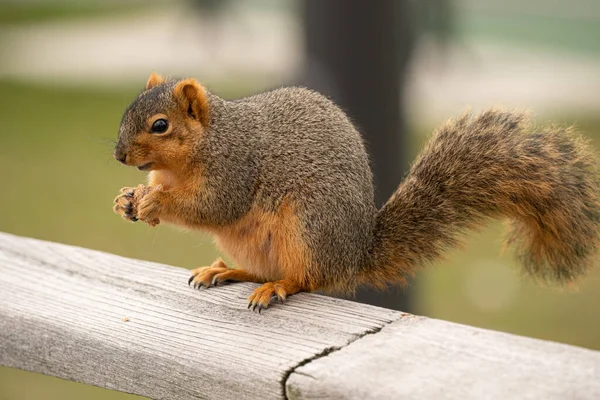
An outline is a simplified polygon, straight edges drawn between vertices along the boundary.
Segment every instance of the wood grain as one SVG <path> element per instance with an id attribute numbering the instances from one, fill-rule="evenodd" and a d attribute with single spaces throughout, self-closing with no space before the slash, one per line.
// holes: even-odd
<path id="1" fill-rule="evenodd" d="M 472 399 L 600 399 L 600 352 L 418 317 L 384 309 L 312 294 L 301 294 L 291 297 L 287 304 L 273 306 L 260 315 L 246 309 L 246 298 L 256 285 L 238 284 L 197 291 L 187 286 L 188 270 L 131 259 L 85 249 L 0 233 L 0 365 L 18 368 L 158 399 L 218 398 L 223 399 L 317 398 Z"/>
<path id="2" fill-rule="evenodd" d="M 272 306 L 261 315 L 247 310 L 247 298 L 256 284 L 235 284 L 198 291 L 187 286 L 188 270 L 125 258 L 96 251 L 0 233 L 0 364 L 153 398 L 183 399 L 202 398 L 281 398 L 284 394 L 284 381 L 295 367 L 330 349 L 340 348 L 362 336 L 400 318 L 402 313 L 312 294 L 301 294 L 291 297 L 285 305 Z"/>
<path id="3" fill-rule="evenodd" d="M 363 399 L 367 398 L 380 399 L 560 399 L 600 399 L 600 352 L 497 332 L 421 317 L 409 316 L 386 326 L 376 334 L 366 336 L 340 350 L 298 368 L 287 381 L 287 394 L 289 399 Z"/>

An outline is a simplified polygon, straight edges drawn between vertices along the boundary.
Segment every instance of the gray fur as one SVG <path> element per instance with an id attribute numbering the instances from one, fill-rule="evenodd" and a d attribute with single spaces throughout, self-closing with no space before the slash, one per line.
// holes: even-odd
<path id="1" fill-rule="evenodd" d="M 210 95 L 211 123 L 207 133 L 207 148 L 202 153 L 203 158 L 212 159 L 210 174 L 220 178 L 214 189 L 228 182 L 228 195 L 232 197 L 229 207 L 233 215 L 237 209 L 247 211 L 250 206 L 248 192 L 254 191 L 254 202 L 272 210 L 276 209 L 286 196 L 299 206 L 299 219 L 304 222 L 304 239 L 315 258 L 311 264 L 315 270 L 309 272 L 323 287 L 352 286 L 358 269 L 366 263 L 373 234 L 375 208 L 372 178 L 367 155 L 360 135 L 343 112 L 327 98 L 316 92 L 304 88 L 295 87 L 279 89 L 235 101 L 225 101 Z M 222 154 L 228 154 L 227 163 L 220 162 Z"/>

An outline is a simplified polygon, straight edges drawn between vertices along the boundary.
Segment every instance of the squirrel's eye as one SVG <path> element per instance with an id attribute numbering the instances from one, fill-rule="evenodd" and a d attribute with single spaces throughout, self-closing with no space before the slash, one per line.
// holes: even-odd
<path id="1" fill-rule="evenodd" d="M 163 119 L 157 119 L 153 124 L 151 128 L 151 133 L 163 133 L 167 131 L 169 125 L 168 124 L 167 120 Z"/>

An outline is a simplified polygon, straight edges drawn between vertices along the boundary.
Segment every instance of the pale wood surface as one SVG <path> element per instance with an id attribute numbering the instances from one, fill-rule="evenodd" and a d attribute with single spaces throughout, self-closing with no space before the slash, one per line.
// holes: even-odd
<path id="1" fill-rule="evenodd" d="M 301 294 L 291 297 L 287 304 L 273 306 L 261 315 L 246 310 L 246 298 L 256 284 L 237 284 L 197 291 L 187 286 L 188 270 L 125 258 L 100 252 L 0 233 L 0 365 L 14 367 L 155 398 L 181 399 L 204 398 L 287 398 L 502 399 L 600 399 L 600 352 L 438 321 L 317 295 Z"/>
<path id="2" fill-rule="evenodd" d="M 366 399 L 511 399 L 561 399 L 600 399 L 600 352 L 556 343 L 538 340 L 415 316 L 408 316 L 385 327 L 378 334 L 368 335 L 338 351 L 300 367 L 287 380 L 287 393 L 289 399 Z"/>
<path id="3" fill-rule="evenodd" d="M 260 315 L 247 310 L 247 297 L 256 284 L 236 284 L 199 291 L 188 287 L 189 270 L 124 258 L 100 252 L 0 233 L 0 365 L 14 367 L 155 398 L 183 399 L 202 398 L 279 398 L 283 396 L 285 379 L 294 367 L 329 349 L 341 347 L 365 334 L 401 317 L 401 313 L 317 295 L 301 294 L 291 297 L 285 305 L 272 306 Z"/>

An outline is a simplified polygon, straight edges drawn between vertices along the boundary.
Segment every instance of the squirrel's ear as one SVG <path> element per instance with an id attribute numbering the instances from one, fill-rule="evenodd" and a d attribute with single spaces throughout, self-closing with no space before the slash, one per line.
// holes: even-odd
<path id="1" fill-rule="evenodd" d="M 165 82 L 165 80 L 162 76 L 157 74 L 154 72 L 152 72 L 146 84 L 146 90 L 148 90 Z"/>
<path id="2" fill-rule="evenodd" d="M 193 118 L 200 121 L 205 126 L 208 122 L 209 111 L 208 106 L 208 102 L 205 89 L 197 80 L 189 78 L 182 81 L 177 84 L 174 90 L 174 96 L 184 113 Z"/>

